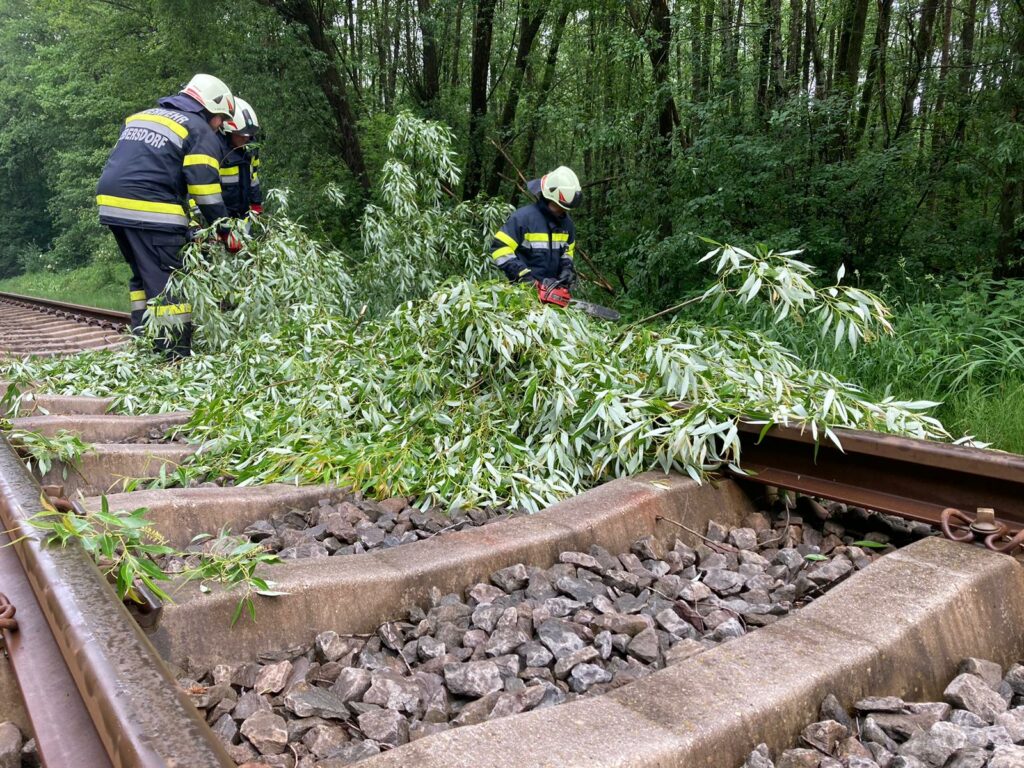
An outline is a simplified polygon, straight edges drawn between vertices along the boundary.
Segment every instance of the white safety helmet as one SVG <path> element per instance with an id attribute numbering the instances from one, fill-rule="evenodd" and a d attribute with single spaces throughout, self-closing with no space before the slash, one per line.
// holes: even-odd
<path id="1" fill-rule="evenodd" d="M 560 166 L 541 178 L 540 183 L 541 195 L 566 211 L 577 207 L 582 201 L 582 195 L 580 183 L 575 173 L 569 168 L 565 166 Z"/>
<path id="2" fill-rule="evenodd" d="M 235 107 L 235 100 L 228 86 L 218 78 L 207 74 L 196 74 L 188 83 L 181 92 L 193 98 L 201 104 L 206 111 L 214 115 L 221 115 L 230 121 Z"/>
<path id="3" fill-rule="evenodd" d="M 252 138 L 258 133 L 259 125 L 257 117 L 251 105 L 241 97 L 236 97 L 233 116 L 223 122 L 222 129 L 224 133 L 235 133 Z"/>

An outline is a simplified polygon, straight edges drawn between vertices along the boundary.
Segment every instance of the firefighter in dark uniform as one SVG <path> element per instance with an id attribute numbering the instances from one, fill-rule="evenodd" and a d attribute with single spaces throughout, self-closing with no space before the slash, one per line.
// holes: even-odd
<path id="1" fill-rule="evenodd" d="M 189 221 L 187 213 L 188 198 L 194 199 L 207 221 L 214 222 L 229 216 L 222 197 L 219 170 L 221 144 L 216 131 L 233 112 L 234 100 L 229 88 L 217 77 L 198 73 L 179 94 L 159 99 L 158 106 L 129 116 L 117 142 L 104 168 L 97 187 L 100 222 L 108 226 L 133 274 L 129 282 L 133 330 L 141 330 L 144 312 L 150 311 L 163 329 L 157 347 L 173 358 L 188 356 L 191 351 L 191 306 L 163 292 L 172 273 L 183 265 L 178 251 L 185 244 Z M 224 223 L 217 234 L 233 252 L 241 249 L 241 243 Z"/>
<path id="2" fill-rule="evenodd" d="M 574 263 L 575 239 L 575 226 L 568 211 L 577 207 L 582 201 L 581 187 L 576 174 L 564 165 L 528 184 L 529 193 L 538 196 L 537 202 L 517 209 L 495 234 L 491 246 L 493 263 L 501 269 L 512 283 L 556 281 L 568 289 L 577 281 Z"/>
<path id="3" fill-rule="evenodd" d="M 233 117 L 224 121 L 222 142 L 224 146 L 220 162 L 220 177 L 224 201 L 230 216 L 240 219 L 261 214 L 263 200 L 259 178 L 260 157 L 257 148 L 249 145 L 259 132 L 259 124 L 252 106 L 244 100 L 236 97 Z"/>

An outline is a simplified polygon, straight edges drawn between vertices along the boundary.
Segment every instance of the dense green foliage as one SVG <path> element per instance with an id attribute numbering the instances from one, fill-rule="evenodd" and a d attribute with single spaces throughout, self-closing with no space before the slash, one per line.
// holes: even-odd
<path id="1" fill-rule="evenodd" d="M 291 216 L 340 243 L 352 243 L 366 202 L 381 203 L 380 182 L 387 177 L 385 140 L 398 109 L 410 108 L 453 127 L 466 172 L 462 192 L 516 196 L 516 165 L 528 177 L 563 162 L 578 169 L 587 197 L 578 217 L 581 246 L 594 260 L 581 271 L 646 305 L 664 306 L 701 281 L 693 265 L 701 250 L 691 231 L 734 242 L 762 241 L 777 248 L 802 245 L 814 265 L 833 272 L 842 262 L 866 284 L 986 271 L 1002 277 L 1022 274 L 1021 216 L 1024 211 L 1024 17 L 1020 0 L 928 0 L 907 7 L 864 0 L 558 0 L 232 0 L 215 4 L 186 0 L 1 0 L 0 5 L 0 189 L 6 208 L 0 222 L 0 277 L 27 269 L 76 265 L 114 247 L 95 220 L 92 189 L 124 116 L 177 89 L 196 69 L 215 72 L 255 105 L 265 127 L 264 181 L 290 190 Z M 342 211 L 327 204 L 322 191 L 330 185 L 349 200 Z"/>
<path id="2" fill-rule="evenodd" d="M 759 333 L 680 319 L 665 325 L 596 326 L 584 314 L 540 304 L 533 289 L 499 282 L 449 281 L 434 291 L 435 275 L 461 274 L 472 268 L 473 245 L 495 213 L 490 207 L 449 201 L 439 189 L 457 173 L 448 150 L 450 133 L 404 114 L 392 133 L 385 209 L 368 213 L 363 223 L 364 261 L 319 243 L 282 213 L 265 220 L 245 253 L 189 246 L 179 288 L 191 299 L 201 354 L 174 365 L 160 365 L 144 341 L 123 351 L 83 354 L 67 360 L 15 362 L 0 369 L 5 379 L 61 391 L 114 396 L 125 411 L 194 410 L 189 436 L 203 443 L 195 457 L 169 480 L 226 475 L 241 483 L 333 481 L 379 495 L 408 494 L 427 504 L 511 503 L 534 509 L 607 479 L 657 467 L 700 475 L 706 470 L 742 461 L 735 423 L 740 416 L 772 422 L 805 424 L 817 438 L 835 440 L 834 425 L 855 426 L 924 437 L 947 436 L 939 422 L 923 413 L 932 403 L 872 399 L 825 372 L 806 368 L 787 348 Z M 816 288 L 813 268 L 788 253 L 715 245 L 702 260 L 716 278 L 699 301 L 719 308 L 759 306 L 774 325 L 812 325 L 833 346 L 854 348 L 891 330 L 888 310 L 874 294 L 842 283 Z M 382 264 L 412 264 L 406 281 L 378 291 Z"/>
<path id="3" fill-rule="evenodd" d="M 696 470 L 736 458 L 730 430 L 737 413 L 826 427 L 844 423 L 939 437 L 943 427 L 895 400 L 948 402 L 942 414 L 956 434 L 992 429 L 1005 447 L 1021 447 L 1024 428 L 992 404 L 1023 401 L 1019 322 L 1024 270 L 1024 14 L 1020 0 L 931 0 L 896 8 L 891 0 L 673 0 L 229 0 L 217 4 L 185 0 L 0 0 L 0 275 L 118 262 L 111 238 L 96 222 L 92 191 L 124 116 L 177 89 L 195 70 L 216 73 L 256 107 L 262 121 L 263 184 L 280 189 L 267 206 L 274 213 L 242 258 L 191 248 L 179 284 L 195 307 L 201 356 L 175 368 L 161 366 L 142 349 L 18 368 L 4 375 L 48 378 L 52 388 L 116 395 L 124 409 L 194 407 L 208 442 L 189 473 L 224 472 L 242 481 L 335 478 L 379 493 L 406 492 L 427 501 L 511 500 L 533 507 L 612 475 L 657 465 Z M 577 169 L 586 189 L 577 222 L 585 287 L 633 317 L 693 298 L 669 324 L 612 330 L 537 304 L 524 290 L 461 281 L 488 277 L 488 235 L 521 194 L 522 182 L 563 162 Z M 717 248 L 710 264 L 699 264 L 707 248 L 695 232 L 752 248 Z M 836 286 L 814 288 L 812 274 L 841 276 Z M 677 398 L 698 403 L 683 414 L 673 408 Z M 871 290 L 894 301 L 893 318 Z M 717 281 L 704 296 L 710 266 Z"/>
<path id="4" fill-rule="evenodd" d="M 0 280 L 0 292 L 42 297 L 87 306 L 106 308 L 121 311 L 129 311 L 129 302 L 127 293 L 123 288 L 127 283 L 131 274 L 128 266 L 118 254 L 116 259 L 105 254 L 103 258 L 98 258 L 84 266 L 64 271 L 43 270 L 24 273 L 15 277 Z"/>

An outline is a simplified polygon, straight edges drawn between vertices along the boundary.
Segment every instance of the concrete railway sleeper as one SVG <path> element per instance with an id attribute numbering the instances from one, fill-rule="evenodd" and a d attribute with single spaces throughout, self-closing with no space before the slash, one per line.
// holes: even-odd
<path id="1" fill-rule="evenodd" d="M 432 734 L 608 692 L 762 627 L 776 622 L 882 555 L 852 544 L 857 538 L 832 521 L 821 531 L 791 515 L 782 515 L 773 529 L 766 514 L 753 513 L 734 530 L 709 520 L 707 536 L 681 531 L 693 547 L 676 538 L 664 546 L 659 536 L 647 535 L 618 556 L 596 545 L 587 552 L 563 552 L 549 569 L 520 564 L 501 569 L 463 593 L 434 594 L 430 602 L 367 635 L 340 636 L 334 631 L 320 633 L 311 646 L 291 647 L 244 663 L 220 664 L 205 672 L 189 669 L 183 683 L 237 762 L 244 762 L 290 750 L 302 766 L 364 758 Z M 870 543 L 895 551 L 879 543 L 889 535 L 876 533 Z"/>
<path id="2" fill-rule="evenodd" d="M 1019 523 L 1023 462 L 986 451 L 957 454 L 882 440 L 851 433 L 849 472 L 828 452 L 815 464 L 803 436 L 777 429 L 750 445 L 757 476 L 704 484 L 658 473 L 617 480 L 531 516 L 516 516 L 364 553 L 300 558 L 272 568 L 272 577 L 286 597 L 258 600 L 257 622 L 229 626 L 236 599 L 231 592 L 185 584 L 146 635 L 126 617 L 107 586 L 99 620 L 111 646 L 150 642 L 164 660 L 137 656 L 148 692 L 121 692 L 160 699 L 101 715 L 85 709 L 113 765 L 130 749 L 109 734 L 123 731 L 145 742 L 205 744 L 209 754 L 166 765 L 230 765 L 230 757 L 295 768 L 334 768 L 360 756 L 372 766 L 739 766 L 761 742 L 774 754 L 792 746 L 829 692 L 847 709 L 866 696 L 938 697 L 966 657 L 982 657 L 1008 668 L 1024 652 L 1024 572 L 1014 558 L 932 536 L 876 559 L 871 546 L 857 546 L 834 519 L 823 525 L 819 542 L 792 539 L 795 530 L 765 527 L 748 492 L 753 481 L 939 523 L 946 505 L 964 514 L 991 505 L 1010 535 Z M 283 528 L 307 532 L 359 500 L 336 489 L 271 486 L 263 488 L 202 487 L 112 494 L 115 508 L 148 507 L 155 526 L 182 546 L 196 533 L 229 526 L 282 539 Z M 145 476 L 187 459 L 190 446 L 130 444 L 124 431 L 97 447 L 101 460 L 79 467 L 85 509 L 127 477 Z M 407 677 L 417 672 L 463 691 L 485 691 L 435 722 L 412 715 Z M 61 413 L 104 415 L 111 402 L 39 394 L 26 403 L 45 419 Z M 416 628 L 442 613 L 463 614 L 469 621 L 458 645 Z M 366 731 L 401 735 L 411 722 L 416 740 L 370 757 Z M 106 699 L 101 680 L 77 669 L 64 665 L 90 706 Z M 366 690 L 344 705 L 345 723 L 327 715 L 340 680 Z M 534 576 L 555 592 L 520 612 Z M 532 687 L 551 698 L 591 692 L 557 707 L 538 707 Z M 190 723 L 172 734 L 156 714 L 169 708 Z M 36 727 L 41 756 L 61 748 L 61 734 L 46 736 Z M 756 583 L 756 568 L 775 569 L 772 585 Z M 969 529 L 961 517 L 945 521 L 956 536 Z M 38 507 L 38 495 L 18 506 L 22 518 Z M 81 643 L 79 656 L 89 663 L 96 644 Z M 33 557 L 63 556 L 32 543 Z M 784 534 L 796 548 L 775 547 L 775 533 Z M 205 721 L 230 743 L 228 757 Z M 881 486 L 895 472 L 906 476 L 901 485 Z M 798 594 L 815 599 L 791 612 Z M 806 560 L 817 545 L 828 560 Z M 74 649 L 77 635 L 61 639 L 56 644 Z M 251 693 L 261 675 L 265 693 Z M 66 618 L 49 622 L 68 632 Z M 94 618 L 80 609 L 83 628 Z"/>

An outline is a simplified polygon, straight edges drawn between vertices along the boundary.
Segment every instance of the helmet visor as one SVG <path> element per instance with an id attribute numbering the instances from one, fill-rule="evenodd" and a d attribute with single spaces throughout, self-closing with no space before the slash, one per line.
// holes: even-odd
<path id="1" fill-rule="evenodd" d="M 583 197 L 582 192 L 578 191 L 574 192 L 570 198 L 560 189 L 557 194 L 558 199 L 554 201 L 558 206 L 566 210 L 571 210 L 577 208 L 582 202 Z"/>

